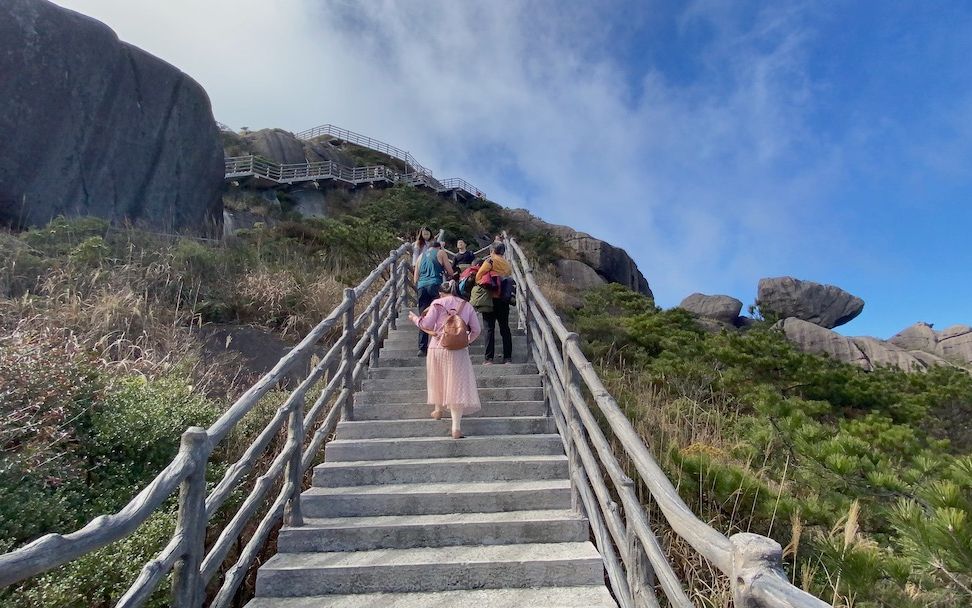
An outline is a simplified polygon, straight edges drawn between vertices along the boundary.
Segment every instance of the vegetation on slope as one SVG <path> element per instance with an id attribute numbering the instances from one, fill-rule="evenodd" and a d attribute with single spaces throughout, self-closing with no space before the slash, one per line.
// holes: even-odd
<path id="1" fill-rule="evenodd" d="M 658 310 L 651 300 L 613 284 L 588 293 L 583 308 L 566 313 L 609 387 L 679 489 L 681 496 L 704 520 L 727 534 L 748 530 L 770 536 L 786 547 L 785 559 L 794 583 L 839 606 L 966 606 L 972 599 L 972 445 L 950 441 L 948 415 L 965 422 L 972 410 L 972 377 L 962 370 L 940 367 L 923 374 L 907 374 L 889 368 L 867 373 L 855 367 L 798 351 L 764 322 L 745 332 L 704 333 L 684 310 Z M 723 605 L 709 583 L 697 582 L 708 596 L 706 605 Z M 673 540 L 672 549 L 685 557 L 682 568 L 691 568 L 696 560 Z M 699 574 L 686 572 L 689 581 Z"/>

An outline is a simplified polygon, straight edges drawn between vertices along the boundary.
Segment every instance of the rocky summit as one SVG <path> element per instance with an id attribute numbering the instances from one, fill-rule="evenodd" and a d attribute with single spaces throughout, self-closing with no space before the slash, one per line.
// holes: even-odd
<path id="1" fill-rule="evenodd" d="M 864 300 L 836 286 L 816 283 L 785 276 L 774 278 L 764 278 L 759 281 L 758 288 L 757 305 L 764 316 L 774 315 L 782 319 L 792 317 L 829 329 L 845 324 L 859 315 L 864 308 Z"/>
<path id="2" fill-rule="evenodd" d="M 4 0 L 0 5 L 0 98 L 5 100 L 0 125 L 0 222 L 15 226 L 40 225 L 57 216 L 93 215 L 118 222 L 128 221 L 161 230 L 200 232 L 221 222 L 221 192 L 224 174 L 223 154 L 207 94 L 200 85 L 172 65 L 119 40 L 115 33 L 102 23 L 43 0 Z"/>

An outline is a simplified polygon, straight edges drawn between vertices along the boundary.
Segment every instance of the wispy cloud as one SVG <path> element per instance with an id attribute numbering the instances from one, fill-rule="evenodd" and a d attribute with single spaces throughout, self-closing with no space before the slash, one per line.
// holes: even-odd
<path id="1" fill-rule="evenodd" d="M 847 212 L 834 195 L 870 162 L 878 172 L 889 170 L 872 152 L 875 138 L 886 138 L 896 127 L 846 117 L 840 128 L 818 118 L 829 113 L 830 81 L 812 71 L 812 51 L 826 45 L 817 28 L 824 22 L 802 1 L 761 6 L 698 0 L 686 5 L 657 3 L 648 11 L 638 2 L 485 1 L 336 1 L 282 0 L 272 3 L 241 0 L 134 2 L 127 0 L 61 0 L 63 4 L 104 19 L 124 37 L 183 68 L 209 89 L 218 119 L 235 127 L 277 126 L 296 130 L 329 121 L 406 147 L 441 176 L 465 176 L 501 204 L 525 207 L 549 221 L 568 224 L 626 248 L 641 266 L 661 303 L 670 306 L 692 291 L 723 292 L 751 301 L 759 276 L 790 273 L 825 281 L 847 276 L 847 264 L 867 264 L 869 248 L 847 229 Z M 938 123 L 942 137 L 922 139 L 905 152 L 938 171 L 964 171 L 956 159 L 965 148 L 948 129 L 968 128 L 971 105 L 950 103 Z M 692 66 L 690 78 L 651 56 L 638 62 L 639 38 L 663 29 L 676 45 L 669 51 Z"/>

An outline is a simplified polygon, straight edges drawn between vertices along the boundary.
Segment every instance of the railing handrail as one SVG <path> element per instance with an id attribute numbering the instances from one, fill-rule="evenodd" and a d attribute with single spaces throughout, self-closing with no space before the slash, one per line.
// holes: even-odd
<path id="1" fill-rule="evenodd" d="M 414 295 L 410 266 L 411 242 L 397 248 L 355 287 L 346 289 L 344 299 L 284 357 L 205 430 L 196 426 L 184 432 L 179 453 L 145 488 L 117 513 L 99 516 L 80 529 L 68 534 L 49 534 L 0 556 L 0 587 L 10 585 L 62 565 L 130 535 L 180 487 L 176 530 L 168 545 L 148 563 L 115 606 L 141 606 L 169 572 L 173 571 L 172 604 L 180 608 L 200 606 L 206 588 L 275 483 L 283 476 L 283 487 L 245 546 L 238 560 L 228 571 L 211 605 L 227 606 L 268 537 L 282 517 L 291 526 L 302 525 L 300 498 L 303 476 L 340 419 L 353 419 L 353 392 L 365 369 L 377 360 L 379 342 L 389 329 L 394 329 L 399 308 Z M 205 471 L 212 450 L 298 362 L 308 359 L 316 344 L 342 321 L 342 335 L 289 396 L 239 460 L 231 464 L 207 497 Z M 207 522 L 252 471 L 284 424 L 287 429 L 287 442 L 260 477 L 207 553 L 205 543 Z M 337 371 L 305 414 L 305 397 L 333 363 L 340 362 Z M 386 274 L 385 285 L 376 293 L 357 319 L 354 305 Z M 318 425 L 313 424 L 330 403 L 330 409 Z"/>
<path id="2" fill-rule="evenodd" d="M 631 423 L 607 389 L 580 348 L 577 335 L 566 328 L 536 282 L 528 260 L 514 239 L 507 238 L 509 255 L 519 286 L 517 305 L 526 328 L 528 348 L 545 378 L 550 408 L 568 451 L 575 502 L 585 504 L 615 594 L 624 608 L 628 606 L 657 605 L 657 599 L 644 593 L 646 583 L 638 578 L 635 545 L 640 544 L 672 606 L 692 606 L 679 585 L 650 528 L 631 481 L 620 468 L 612 448 L 590 410 L 581 384 L 590 394 L 615 441 L 633 465 L 673 531 L 729 578 L 737 608 L 823 608 L 830 605 L 789 583 L 781 567 L 782 547 L 772 539 L 747 532 L 728 537 L 701 521 L 684 502 Z M 627 523 L 623 522 L 605 484 L 602 468 L 607 472 L 622 503 Z"/>

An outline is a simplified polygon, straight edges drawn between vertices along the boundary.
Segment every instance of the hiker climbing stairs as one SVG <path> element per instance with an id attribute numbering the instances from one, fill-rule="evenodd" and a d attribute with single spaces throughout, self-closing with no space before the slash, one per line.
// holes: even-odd
<path id="1" fill-rule="evenodd" d="M 483 365 L 483 338 L 470 347 L 483 409 L 463 419 L 465 439 L 451 439 L 448 414 L 439 421 L 431 419 L 425 391 L 425 358 L 416 355 L 417 329 L 403 324 L 386 337 L 378 359 L 355 396 L 354 420 L 339 423 L 335 439 L 326 444 L 323 463 L 314 468 L 312 487 L 302 493 L 303 526 L 282 528 L 276 553 L 258 572 L 255 597 L 247 608 L 411 606 L 484 606 L 508 608 L 523 606 L 616 607 L 604 583 L 603 560 L 591 542 L 588 521 L 571 507 L 568 461 L 553 419 L 546 415 L 541 376 L 533 363 L 527 363 L 525 335 L 514 330 L 514 364 Z"/>

